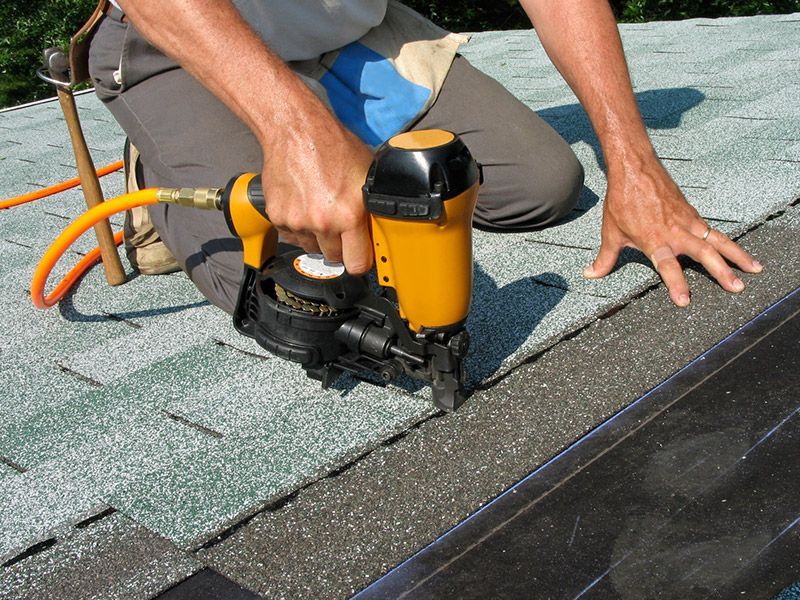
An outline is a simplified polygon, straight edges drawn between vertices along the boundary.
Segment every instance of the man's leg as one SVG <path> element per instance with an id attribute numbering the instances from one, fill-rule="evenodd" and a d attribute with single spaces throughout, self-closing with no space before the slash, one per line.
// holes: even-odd
<path id="1" fill-rule="evenodd" d="M 151 76 L 146 71 L 147 61 L 140 55 L 154 50 L 130 25 L 106 18 L 93 39 L 90 63 L 99 94 L 140 153 L 143 165 L 143 184 L 148 187 L 223 187 L 231 177 L 245 171 L 260 172 L 262 165 L 261 148 L 248 128 L 218 100 L 191 76 L 180 68 L 164 69 L 164 61 L 155 60 L 160 72 Z M 150 206 L 151 219 L 165 244 L 177 259 L 181 267 L 210 301 L 227 312 L 233 312 L 243 267 L 240 241 L 231 234 L 221 213 L 168 205 Z M 123 85 L 115 86 L 112 72 L 121 66 Z"/>
<path id="2" fill-rule="evenodd" d="M 427 114 L 415 125 L 413 129 L 440 128 L 454 131 L 464 140 L 473 155 L 483 166 L 485 182 L 479 194 L 474 221 L 476 225 L 488 229 L 511 230 L 546 226 L 554 223 L 570 212 L 575 205 L 583 184 L 583 169 L 570 147 L 549 125 L 496 81 L 479 71 L 461 56 L 457 56 L 436 102 Z"/>
<path id="3" fill-rule="evenodd" d="M 150 78 L 129 90 L 109 106 L 119 121 L 121 112 L 127 119 L 140 118 L 148 114 L 148 106 L 160 113 L 138 131 L 129 133 L 142 155 L 144 182 L 147 186 L 166 187 L 224 187 L 231 177 L 243 172 L 261 172 L 262 155 L 260 146 L 245 125 L 201 85 L 183 70 L 174 70 Z M 221 213 L 163 204 L 150 207 L 151 220 L 162 239 L 192 281 L 212 303 L 231 314 L 234 309 L 243 270 L 242 246 L 239 239 L 232 235 Z M 153 106 L 153 100 L 164 105 Z"/>
<path id="4" fill-rule="evenodd" d="M 224 186 L 230 177 L 244 171 L 261 171 L 262 150 L 248 128 L 207 90 L 182 69 L 165 67 L 165 60 L 131 26 L 108 18 L 101 26 L 92 43 L 93 78 L 104 101 L 142 156 L 145 186 Z M 513 229 L 548 225 L 571 210 L 582 184 L 582 169 L 566 143 L 545 123 L 495 81 L 473 68 L 464 58 L 457 58 L 435 105 L 415 126 L 448 128 L 461 135 L 484 168 L 486 180 L 476 210 L 475 222 L 483 227 Z M 221 213 L 158 204 L 150 209 L 152 220 L 162 239 L 195 284 L 211 302 L 230 313 L 235 305 L 242 269 L 241 242 L 230 233 Z M 113 72 L 121 65 L 123 84 L 115 88 Z M 150 77 L 145 68 L 148 63 L 156 64 L 157 72 Z"/>

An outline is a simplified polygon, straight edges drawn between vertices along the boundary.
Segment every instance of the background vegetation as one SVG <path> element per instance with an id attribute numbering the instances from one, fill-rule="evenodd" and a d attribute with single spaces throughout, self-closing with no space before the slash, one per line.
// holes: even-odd
<path id="1" fill-rule="evenodd" d="M 53 87 L 39 81 L 35 75 L 36 68 L 42 64 L 42 52 L 45 48 L 55 46 L 66 47 L 70 38 L 90 16 L 97 4 L 96 0 L 0 0 L 0 108 L 55 95 Z"/>
<path id="2" fill-rule="evenodd" d="M 66 46 L 71 35 L 77 31 L 93 10 L 97 0 L 0 0 L 0 107 L 6 107 L 54 95 L 52 88 L 38 81 L 33 73 L 41 61 L 42 49 L 51 46 Z M 638 22 L 654 20 L 670 20 L 699 17 L 744 16 L 781 13 L 800 11 L 800 0 L 610 0 L 619 20 L 626 22 Z M 409 5 L 444 27 L 456 31 L 475 31 L 526 28 L 530 26 L 517 0 L 485 0 L 479 3 L 472 0 L 403 0 Z"/>
<path id="3" fill-rule="evenodd" d="M 619 20 L 623 22 L 641 22 L 657 20 L 673 20 L 702 17 L 711 18 L 730 16 L 751 16 L 761 14 L 779 14 L 800 11 L 800 0 L 609 0 Z M 455 31 L 476 31 L 529 28 L 530 24 L 520 6 L 518 0 L 488 0 L 478 3 L 473 0 L 402 0 L 406 4 L 428 16 L 443 27 Z"/>

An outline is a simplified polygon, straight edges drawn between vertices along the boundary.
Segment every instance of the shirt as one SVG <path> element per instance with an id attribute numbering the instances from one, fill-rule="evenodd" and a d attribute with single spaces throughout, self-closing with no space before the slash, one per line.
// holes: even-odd
<path id="1" fill-rule="evenodd" d="M 274 52 L 286 61 L 306 60 L 316 58 L 327 52 L 340 48 L 358 39 L 382 22 L 387 8 L 387 0 L 233 0 L 234 5 L 248 23 Z M 113 5 L 120 8 L 116 0 L 110 0 Z"/>
<path id="2" fill-rule="evenodd" d="M 234 4 L 245 19 L 274 52 L 287 61 L 307 60 L 318 57 L 325 53 L 345 46 L 361 37 L 382 22 L 387 8 L 387 0 L 293 0 L 287 1 L 265 0 L 234 0 Z"/>

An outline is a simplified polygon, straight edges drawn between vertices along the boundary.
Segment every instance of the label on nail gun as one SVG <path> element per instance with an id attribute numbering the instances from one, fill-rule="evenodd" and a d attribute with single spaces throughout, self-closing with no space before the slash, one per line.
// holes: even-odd
<path id="1" fill-rule="evenodd" d="M 316 279 L 332 279 L 343 275 L 345 271 L 344 265 L 340 263 L 327 261 L 322 254 L 303 254 L 295 259 L 293 264 L 296 270 L 300 273 L 308 277 Z"/>

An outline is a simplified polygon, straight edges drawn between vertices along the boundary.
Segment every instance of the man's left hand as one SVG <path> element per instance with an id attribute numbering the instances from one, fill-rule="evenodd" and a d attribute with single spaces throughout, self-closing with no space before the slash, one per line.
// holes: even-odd
<path id="1" fill-rule="evenodd" d="M 745 285 L 728 264 L 728 260 L 746 273 L 762 272 L 762 265 L 737 244 L 720 231 L 710 228 L 689 203 L 659 161 L 654 157 L 639 164 L 628 164 L 621 170 L 608 173 L 608 188 L 604 205 L 601 246 L 595 260 L 584 272 L 584 276 L 591 279 L 603 277 L 611 272 L 616 264 L 621 250 L 626 247 L 638 249 L 648 257 L 666 285 L 672 302 L 681 308 L 690 304 L 690 291 L 677 256 L 686 255 L 699 263 L 729 292 L 738 293 L 744 290 Z"/>

